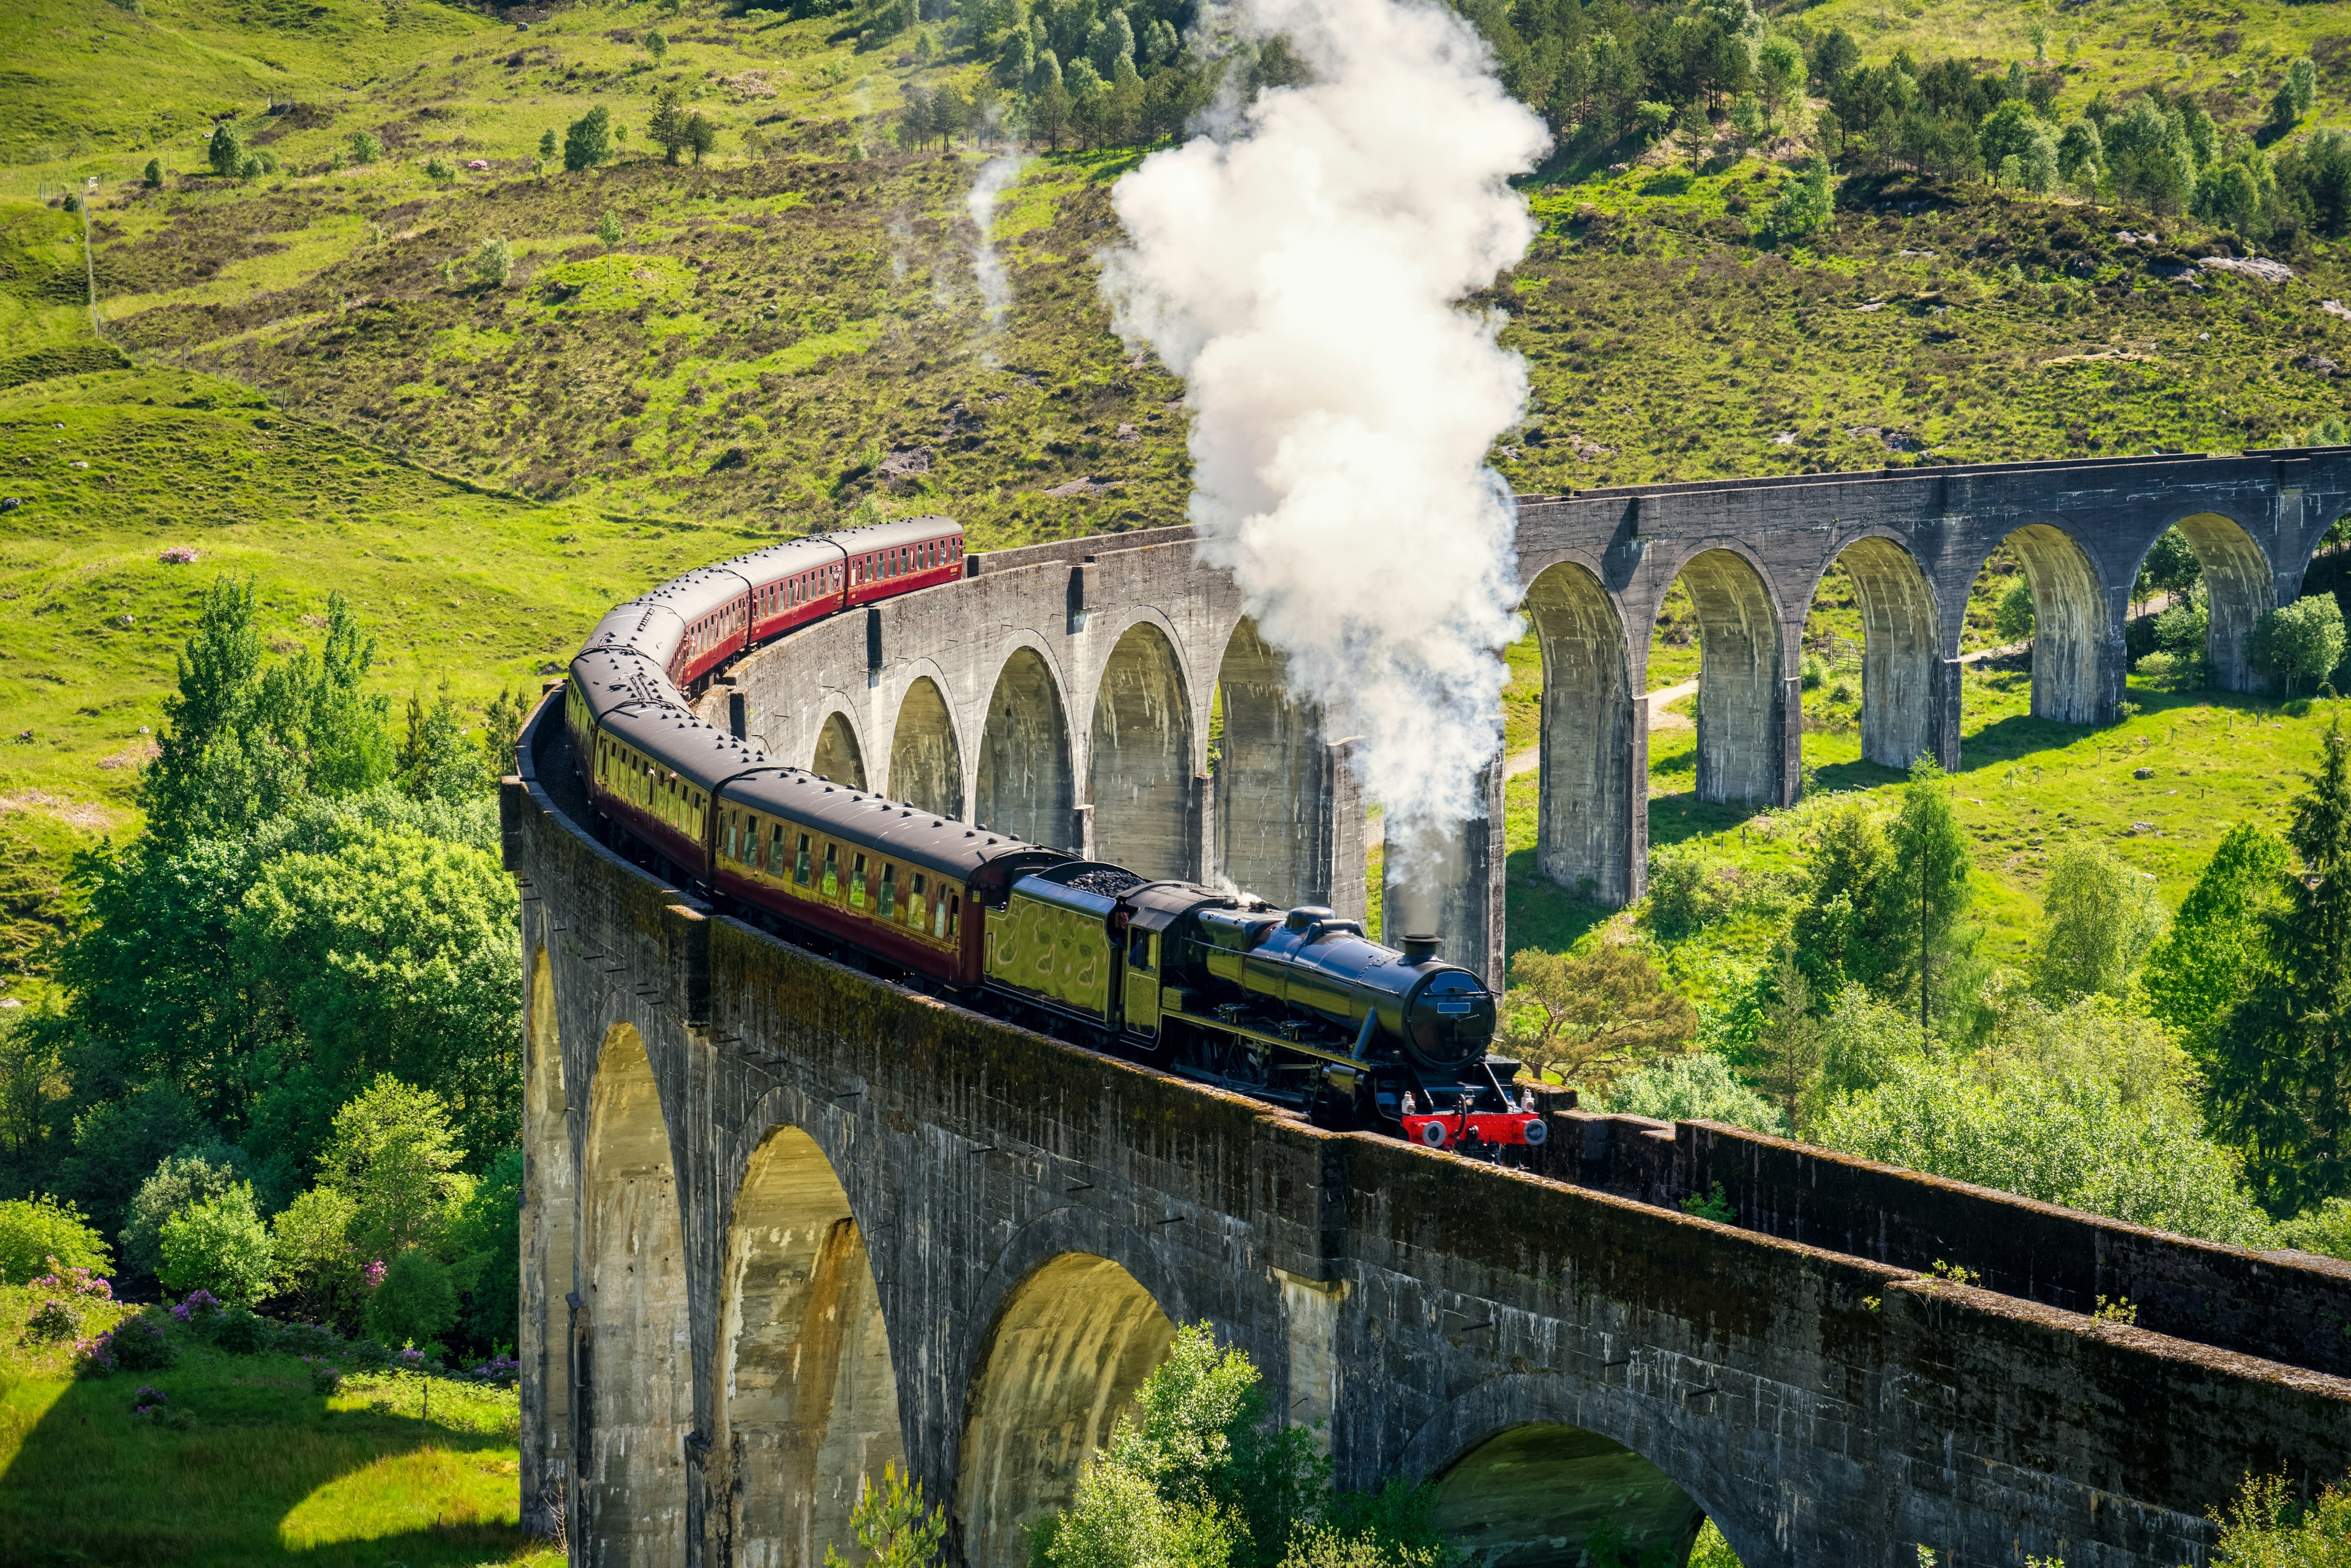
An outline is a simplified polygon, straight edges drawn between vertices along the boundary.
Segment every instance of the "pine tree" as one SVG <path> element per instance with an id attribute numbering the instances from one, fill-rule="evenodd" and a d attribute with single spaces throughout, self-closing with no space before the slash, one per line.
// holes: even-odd
<path id="1" fill-rule="evenodd" d="M 1894 864 L 1890 894 L 1883 905 L 1889 930 L 1899 928 L 1906 934 L 1904 964 L 1915 965 L 1921 1028 L 1931 1027 L 1930 1004 L 1939 962 L 1955 955 L 1962 932 L 1960 919 L 1971 902 L 1972 854 L 1944 787 L 1942 771 L 1932 759 L 1922 756 L 1912 767 L 1900 810 L 1888 836 Z"/>
<path id="2" fill-rule="evenodd" d="M 2254 981 L 2215 1030 L 2205 1061 L 2208 1112 L 2214 1134 L 2242 1150 L 2254 1196 L 2275 1217 L 2293 1215 L 2332 1197 L 2351 1194 L 2351 743 L 2337 720 L 2325 735 L 2321 767 L 2298 803 L 2287 838 L 2301 864 L 2281 879 L 2282 904 L 2263 915 Z"/>

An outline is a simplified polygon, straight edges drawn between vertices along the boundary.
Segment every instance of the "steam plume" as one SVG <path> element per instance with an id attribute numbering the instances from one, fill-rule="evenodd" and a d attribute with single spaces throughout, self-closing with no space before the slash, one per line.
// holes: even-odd
<path id="1" fill-rule="evenodd" d="M 984 327 L 989 333 L 1000 329 L 1011 300 L 1009 279 L 991 236 L 997 204 L 1003 193 L 1018 181 L 1024 160 L 1016 153 L 1001 153 L 988 160 L 982 167 L 967 199 L 967 211 L 977 229 L 974 255 L 975 274 L 982 297 Z"/>
<path id="2" fill-rule="evenodd" d="M 1108 258 L 1102 283 L 1122 336 L 1150 344 L 1187 385 L 1196 485 L 1189 507 L 1207 560 L 1231 570 L 1266 639 L 1288 654 L 1290 684 L 1362 737 L 1356 756 L 1365 787 L 1387 807 L 1389 854 L 1416 860 L 1404 874 L 1429 878 L 1436 843 L 1483 810 L 1476 779 L 1500 742 L 1501 648 L 1517 633 L 1512 500 L 1484 457 L 1526 401 L 1524 363 L 1496 343 L 1498 325 L 1458 303 L 1522 256 L 1535 231 L 1507 176 L 1532 165 L 1548 144 L 1542 125 L 1495 81 L 1490 54 L 1467 24 L 1425 0 L 1241 0 L 1228 21 L 1246 37 L 1285 36 L 1311 75 L 1304 85 L 1270 90 L 1217 131 L 1153 156 L 1119 183 L 1113 198 L 1129 243 Z"/>

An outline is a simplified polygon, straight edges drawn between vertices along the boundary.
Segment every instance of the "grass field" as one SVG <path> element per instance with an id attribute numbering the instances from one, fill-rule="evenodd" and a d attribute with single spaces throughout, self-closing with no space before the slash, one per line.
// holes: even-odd
<path id="1" fill-rule="evenodd" d="M 26 1345 L 21 1335 L 35 1294 L 24 1287 L 0 1288 L 0 1563 L 150 1563 L 210 1568 L 297 1563 L 328 1568 L 467 1568 L 479 1563 L 556 1565 L 562 1556 L 518 1531 L 518 1408 L 515 1392 L 433 1377 L 427 1413 L 423 1378 L 412 1375 L 352 1375 L 333 1396 L 313 1393 L 310 1370 L 294 1354 L 229 1355 L 175 1329 L 183 1348 L 175 1364 L 162 1371 L 75 1380 L 66 1350 Z M 177 1426 L 131 1413 L 142 1387 L 161 1391 Z M 101 1311 L 84 1328 L 94 1332 L 113 1316 Z"/>

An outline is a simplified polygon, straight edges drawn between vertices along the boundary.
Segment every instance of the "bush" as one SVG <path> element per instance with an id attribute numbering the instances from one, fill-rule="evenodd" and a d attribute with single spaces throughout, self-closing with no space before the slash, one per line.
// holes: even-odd
<path id="1" fill-rule="evenodd" d="M 159 1275 L 162 1263 L 160 1244 L 163 1225 L 194 1201 L 219 1196 L 247 1177 L 246 1163 L 242 1152 L 217 1141 L 186 1146 L 160 1161 L 131 1200 L 125 1225 L 118 1238 L 124 1269 L 136 1278 Z"/>
<path id="2" fill-rule="evenodd" d="M 160 187 L 163 182 L 163 171 L 159 159 L 151 159 L 145 166 L 142 174 L 142 183 L 150 189 Z"/>
<path id="3" fill-rule="evenodd" d="M 1802 689 L 1808 691 L 1816 690 L 1825 684 L 1828 673 L 1828 665 L 1817 654 L 1806 654 L 1802 660 L 1800 668 L 1800 684 Z"/>
<path id="4" fill-rule="evenodd" d="M 164 1225 L 160 1243 L 164 1264 L 159 1276 L 168 1288 L 180 1291 L 208 1291 L 224 1301 L 248 1307 L 267 1292 L 273 1269 L 268 1233 L 255 1208 L 249 1184 L 240 1183 L 222 1195 L 190 1205 Z"/>
<path id="5" fill-rule="evenodd" d="M 455 169 L 445 160 L 436 156 L 427 160 L 423 167 L 423 172 L 428 179 L 437 183 L 446 184 L 454 183 L 457 177 Z"/>
<path id="6" fill-rule="evenodd" d="M 411 1249 L 393 1259 L 366 1309 L 369 1331 L 388 1343 L 431 1348 L 435 1337 L 455 1323 L 457 1316 L 456 1294 L 447 1269 L 422 1249 Z"/>
<path id="7" fill-rule="evenodd" d="M 1696 847 L 1667 846 L 1651 851 L 1646 920 L 1651 928 L 1665 936 L 1680 936 L 1695 931 L 1724 913 L 1728 901 L 1708 860 Z"/>
<path id="8" fill-rule="evenodd" d="M 2266 612 L 2256 623 L 2251 652 L 2256 664 L 2283 678 L 2290 695 L 2297 680 L 2324 681 L 2342 660 L 2345 647 L 2345 628 L 2340 606 L 2332 593 L 2307 596 L 2292 604 Z"/>
<path id="9" fill-rule="evenodd" d="M 176 1363 L 179 1348 L 167 1335 L 159 1322 L 144 1313 L 126 1319 L 100 1339 L 112 1367 L 135 1372 L 161 1371 Z"/>
<path id="10" fill-rule="evenodd" d="M 597 166 L 611 156 L 611 120 L 609 111 L 600 105 L 568 128 L 563 147 L 564 166 L 567 172 L 577 172 Z"/>
<path id="11" fill-rule="evenodd" d="M 362 131 L 352 132 L 348 143 L 348 155 L 351 162 L 358 165 L 371 164 L 381 157 L 384 147 L 379 138 L 369 132 Z"/>
<path id="12" fill-rule="evenodd" d="M 72 1204 L 60 1204 L 54 1197 L 43 1196 L 32 1199 L 0 1202 L 0 1284 L 26 1282 L 54 1268 L 81 1268 L 102 1273 L 110 1270 L 113 1262 L 104 1241 Z"/>
<path id="13" fill-rule="evenodd" d="M 1753 1090 L 1739 1081 L 1720 1056 L 1703 1050 L 1625 1077 L 1607 1094 L 1603 1106 L 1610 1113 L 1636 1115 L 1668 1121 L 1700 1120 L 1718 1122 L 1782 1136 L 1788 1132 L 1785 1115 Z"/>
<path id="14" fill-rule="evenodd" d="M 257 1354 L 270 1348 L 273 1337 L 269 1322 L 246 1308 L 236 1306 L 218 1315 L 210 1327 L 210 1338 L 222 1350 L 237 1354 Z"/>
<path id="15" fill-rule="evenodd" d="M 305 1357 L 308 1369 L 312 1391 L 319 1395 L 330 1396 L 339 1392 L 344 1375 L 340 1370 L 332 1364 Z"/>
<path id="16" fill-rule="evenodd" d="M 2021 643 L 2032 637 L 2035 625 L 2035 613 L 2031 585 L 2026 578 L 2021 575 L 2014 579 L 1997 602 L 1994 616 L 1995 631 L 2004 643 Z"/>
<path id="17" fill-rule="evenodd" d="M 2211 1562 L 2213 1568 L 2345 1568 L 2351 1563 L 2351 1482 L 2325 1487 L 2312 1506 L 2299 1505 L 2283 1476 L 2249 1477 L 2222 1529 Z"/>
<path id="18" fill-rule="evenodd" d="M 501 288 L 510 280 L 514 267 L 514 257 L 511 246 L 505 238 L 493 236 L 483 240 L 475 252 L 473 263 L 476 280 L 486 287 Z"/>
<path id="19" fill-rule="evenodd" d="M 28 1316 L 25 1334 L 26 1341 L 37 1343 L 47 1343 L 74 1338 L 79 1334 L 83 1318 L 68 1301 L 51 1298 L 39 1302 Z"/>

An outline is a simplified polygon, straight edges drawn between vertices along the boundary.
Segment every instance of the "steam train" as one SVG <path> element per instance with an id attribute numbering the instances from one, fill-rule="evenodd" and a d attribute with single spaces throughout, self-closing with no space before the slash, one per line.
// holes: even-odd
<path id="1" fill-rule="evenodd" d="M 1401 952 L 1369 941 L 1359 925 L 1319 905 L 1280 911 L 1260 901 L 1135 872 L 965 824 L 771 760 L 755 747 L 699 719 L 684 696 L 745 648 L 830 613 L 961 576 L 964 542 L 956 524 L 927 517 L 807 538 L 693 572 L 607 614 L 564 682 L 564 722 L 575 767 L 603 831 L 617 846 L 660 862 L 732 914 L 881 975 L 1108 1052 L 1275 1103 L 1326 1127 L 1382 1129 L 1434 1146 L 1505 1160 L 1543 1143 L 1546 1127 L 1510 1060 L 1490 1055 L 1497 1000 L 1478 976 L 1436 957 L 1434 938 L 1407 937 Z"/>

